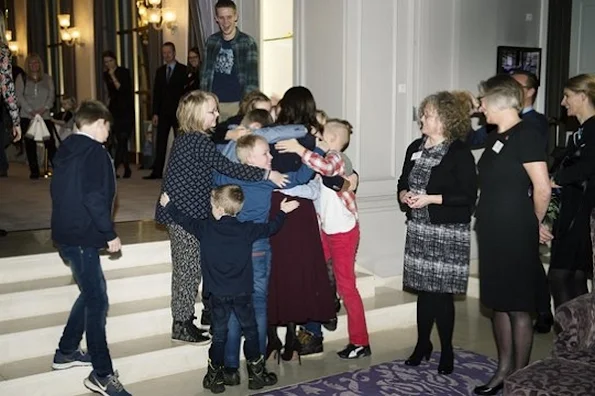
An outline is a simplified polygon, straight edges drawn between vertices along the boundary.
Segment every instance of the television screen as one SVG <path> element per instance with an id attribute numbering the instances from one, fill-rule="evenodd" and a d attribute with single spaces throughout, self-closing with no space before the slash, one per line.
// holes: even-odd
<path id="1" fill-rule="evenodd" d="M 541 48 L 516 47 L 504 46 L 499 46 L 497 50 L 498 54 L 497 67 L 497 73 L 499 74 L 504 73 L 509 74 L 515 71 L 520 70 L 528 71 L 536 75 L 539 80 L 541 67 Z"/>

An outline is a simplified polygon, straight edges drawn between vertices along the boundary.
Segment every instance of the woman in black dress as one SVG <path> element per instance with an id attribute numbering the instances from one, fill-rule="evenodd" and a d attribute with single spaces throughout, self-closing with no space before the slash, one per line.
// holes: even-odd
<path id="1" fill-rule="evenodd" d="M 509 75 L 498 75 L 480 84 L 481 100 L 481 111 L 485 114 L 487 122 L 498 127 L 497 131 L 488 136 L 484 152 L 478 164 L 480 197 L 476 214 L 479 255 L 480 298 L 483 305 L 493 310 L 492 325 L 498 353 L 498 369 L 488 383 L 474 389 L 476 395 L 495 395 L 501 390 L 506 376 L 528 364 L 532 345 L 533 333 L 531 313 L 536 311 L 537 268 L 541 265 L 539 253 L 540 234 L 550 233 L 541 223 L 545 215 L 550 198 L 551 190 L 544 152 L 539 132 L 520 120 L 519 113 L 523 104 L 523 90 L 521 85 Z"/>
<path id="2" fill-rule="evenodd" d="M 115 137 L 116 149 L 114 161 L 114 167 L 117 172 L 119 166 L 123 164 L 125 172 L 122 178 L 129 178 L 131 174 L 129 159 L 128 143 L 133 133 L 135 116 L 134 107 L 134 96 L 131 76 L 129 70 L 118 65 L 115 53 L 111 51 L 105 51 L 102 56 L 105 70 L 103 76 L 108 91 L 109 99 L 109 103 L 108 107 L 113 117 L 113 124 L 111 128 L 112 134 Z"/>
<path id="3" fill-rule="evenodd" d="M 555 307 L 588 292 L 586 279 L 592 275 L 593 267 L 592 244 L 590 237 L 590 214 L 595 205 L 595 74 L 583 74 L 571 78 L 565 86 L 562 104 L 567 110 L 569 116 L 575 116 L 580 124 L 579 130 L 573 134 L 559 166 L 553 176 L 553 187 L 560 190 L 560 212 L 553 226 L 554 238 L 552 242 L 550 266 L 548 276 Z"/>

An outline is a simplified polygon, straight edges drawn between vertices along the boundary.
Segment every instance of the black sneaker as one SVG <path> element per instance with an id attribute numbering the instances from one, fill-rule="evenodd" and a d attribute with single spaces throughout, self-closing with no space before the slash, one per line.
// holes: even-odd
<path id="1" fill-rule="evenodd" d="M 211 342 L 211 338 L 207 334 L 196 327 L 193 323 L 194 318 L 186 321 L 174 321 L 172 328 L 172 340 L 192 343 L 198 345 L 203 345 L 207 344 Z"/>
<path id="2" fill-rule="evenodd" d="M 239 371 L 238 369 L 230 368 L 225 368 L 223 373 L 224 383 L 227 386 L 236 386 L 240 384 L 241 382 Z"/>
<path id="3" fill-rule="evenodd" d="M 371 350 L 369 345 L 364 346 L 360 346 L 352 344 L 348 344 L 345 349 L 336 353 L 342 359 L 356 359 L 372 355 L 371 354 Z"/>
<path id="4" fill-rule="evenodd" d="M 323 353 L 323 338 L 316 336 L 310 332 L 304 329 L 300 329 L 297 334 L 297 338 L 301 345 L 300 356 L 311 356 L 318 355 Z"/>

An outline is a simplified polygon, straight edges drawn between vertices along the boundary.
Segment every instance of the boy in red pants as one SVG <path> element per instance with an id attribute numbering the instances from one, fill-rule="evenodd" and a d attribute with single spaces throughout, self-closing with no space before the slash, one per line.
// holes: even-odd
<path id="1" fill-rule="evenodd" d="M 350 343 L 338 353 L 339 357 L 345 359 L 354 359 L 371 355 L 363 303 L 356 286 L 355 271 L 355 259 L 360 237 L 357 208 L 354 191 L 337 192 L 324 186 L 319 181 L 320 195 L 316 200 L 317 210 L 319 214 L 321 230 L 321 237 L 326 260 L 331 259 L 336 280 L 338 292 L 344 303 L 347 313 L 349 339 Z M 327 120 L 322 138 L 318 145 L 322 149 L 327 151 L 324 157 L 306 149 L 295 140 L 289 140 L 277 143 L 276 148 L 281 152 L 291 152 L 300 155 L 304 163 L 323 176 L 347 176 L 352 172 L 350 160 L 343 152 L 349 144 L 352 128 L 348 121 L 336 119 Z"/>

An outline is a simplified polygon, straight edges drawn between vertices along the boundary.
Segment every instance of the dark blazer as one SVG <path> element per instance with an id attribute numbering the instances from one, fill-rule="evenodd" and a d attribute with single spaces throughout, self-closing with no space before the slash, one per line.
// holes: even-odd
<path id="1" fill-rule="evenodd" d="M 470 223 L 477 197 L 477 172 L 474 158 L 467 144 L 459 140 L 455 140 L 451 144 L 448 151 L 443 158 L 440 164 L 432 168 L 430 178 L 426 187 L 426 193 L 430 195 L 441 194 L 443 201 L 442 205 L 429 205 L 428 209 L 431 223 L 436 224 L 459 223 Z M 408 148 L 401 175 L 398 181 L 398 192 L 409 190 L 409 175 L 415 163 L 411 158 L 413 154 L 419 150 L 423 138 L 415 140 Z M 411 209 L 399 201 L 401 210 L 406 212 L 407 218 L 411 219 Z"/>
<path id="2" fill-rule="evenodd" d="M 177 62 L 168 83 L 166 80 L 166 71 L 167 65 L 163 65 L 157 69 L 154 82 L 153 91 L 153 106 L 152 111 L 153 115 L 175 116 L 179 100 L 183 94 L 185 85 L 187 81 L 187 69 L 186 65 Z"/>

